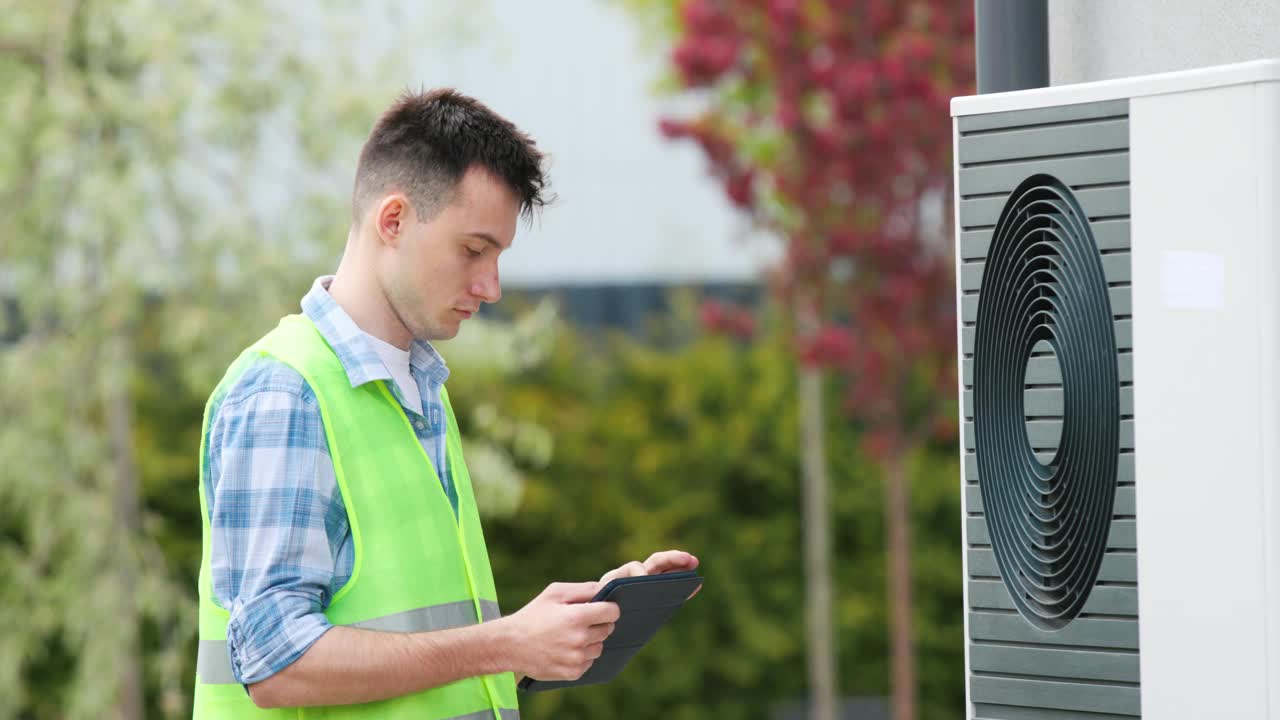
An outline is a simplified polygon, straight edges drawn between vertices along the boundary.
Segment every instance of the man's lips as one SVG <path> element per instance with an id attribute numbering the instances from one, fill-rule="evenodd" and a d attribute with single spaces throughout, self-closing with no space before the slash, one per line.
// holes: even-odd
<path id="1" fill-rule="evenodd" d="M 470 309 L 454 308 L 456 312 L 462 315 L 463 319 L 470 318 L 474 312 L 479 309 Z"/>

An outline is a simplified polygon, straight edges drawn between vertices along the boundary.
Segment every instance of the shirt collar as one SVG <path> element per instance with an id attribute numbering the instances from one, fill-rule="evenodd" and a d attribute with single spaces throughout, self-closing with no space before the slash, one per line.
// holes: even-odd
<path id="1" fill-rule="evenodd" d="M 375 380 L 391 380 L 392 376 L 364 333 L 327 291 L 334 276 L 328 275 L 317 278 L 301 302 L 302 311 L 313 323 L 339 359 L 353 388 Z M 442 357 L 428 341 L 415 339 L 410 346 L 410 367 L 412 372 L 437 384 L 443 384 L 450 373 Z"/>

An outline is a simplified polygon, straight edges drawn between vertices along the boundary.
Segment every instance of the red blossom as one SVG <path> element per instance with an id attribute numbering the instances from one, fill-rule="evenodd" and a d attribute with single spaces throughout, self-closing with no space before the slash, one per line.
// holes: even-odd
<path id="1" fill-rule="evenodd" d="M 675 139 L 687 136 L 691 133 L 688 123 L 668 118 L 662 118 L 659 122 L 659 129 L 662 135 L 669 139 Z"/>
<path id="2" fill-rule="evenodd" d="M 706 36 L 695 38 L 690 38 L 676 47 L 673 53 L 673 59 L 686 83 L 694 87 L 708 85 L 715 81 L 732 67 L 736 61 L 739 50 L 738 45 L 730 38 L 719 36 Z"/>
<path id="3" fill-rule="evenodd" d="M 705 332 L 713 334 L 727 334 L 743 340 L 749 340 L 755 333 L 755 317 L 749 309 L 734 307 L 715 300 L 706 300 L 699 306 L 699 321 Z"/>
<path id="4" fill-rule="evenodd" d="M 801 357 L 808 365 L 823 367 L 840 367 L 848 364 L 854 353 L 854 339 L 848 328 L 833 325 L 825 327 L 802 342 Z"/>
<path id="5" fill-rule="evenodd" d="M 726 182 L 727 195 L 736 206 L 744 208 L 750 208 L 754 201 L 752 188 L 753 174 L 748 171 L 733 174 Z"/>
<path id="6" fill-rule="evenodd" d="M 877 82 L 877 75 L 871 64 L 863 61 L 852 61 L 840 66 L 836 73 L 833 90 L 837 99 L 842 107 L 855 107 L 867 101 L 871 96 Z"/>
<path id="7" fill-rule="evenodd" d="M 782 29 L 791 29 L 801 19 L 801 0 L 768 0 L 768 7 L 767 12 L 769 20 Z"/>
<path id="8" fill-rule="evenodd" d="M 728 329 L 731 334 L 740 339 L 745 340 L 749 339 L 754 335 L 756 328 L 755 317 L 750 310 L 742 309 L 733 313 L 728 322 Z"/>
<path id="9" fill-rule="evenodd" d="M 721 303 L 709 300 L 702 303 L 699 309 L 699 321 L 704 330 L 714 333 L 722 332 L 726 315 L 726 309 Z"/>
<path id="10" fill-rule="evenodd" d="M 705 101 L 703 114 L 685 121 L 664 117 L 659 127 L 665 137 L 697 142 L 730 201 L 785 240 L 784 262 L 770 274 L 770 286 L 787 306 L 816 297 L 825 298 L 819 332 L 796 339 L 802 361 L 837 370 L 849 380 L 848 410 L 886 429 L 884 436 L 869 436 L 869 446 L 895 448 L 901 439 L 906 383 L 936 376 L 938 385 L 955 376 L 954 279 L 950 257 L 943 257 L 919 220 L 922 199 L 934 191 L 949 196 L 951 131 L 949 99 L 973 91 L 972 0 L 682 0 L 678 7 L 679 34 L 671 57 L 678 80 Z M 708 302 L 699 313 L 705 327 L 717 332 L 748 338 L 754 330 L 754 317 L 746 310 Z M 781 139 L 781 146 L 760 154 L 761 137 Z M 756 188 L 769 188 L 770 205 L 757 207 Z M 927 424 L 917 429 L 926 436 L 933 430 Z"/>
<path id="11" fill-rule="evenodd" d="M 948 443 L 954 442 L 958 434 L 958 422 L 956 418 L 950 415 L 939 415 L 934 417 L 931 428 L 931 435 L 935 441 Z"/>
<path id="12" fill-rule="evenodd" d="M 681 15 L 685 25 L 692 34 L 714 33 L 723 30 L 725 17 L 715 2 L 708 0 L 686 0 L 681 7 Z"/>
<path id="13" fill-rule="evenodd" d="M 864 434 L 863 446 L 868 455 L 876 462 L 884 462 L 891 456 L 898 441 L 896 432 L 889 428 L 878 428 Z"/>

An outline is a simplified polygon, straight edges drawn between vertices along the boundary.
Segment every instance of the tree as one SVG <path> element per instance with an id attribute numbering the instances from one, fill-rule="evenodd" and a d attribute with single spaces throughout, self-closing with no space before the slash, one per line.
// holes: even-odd
<path id="1" fill-rule="evenodd" d="M 790 312 L 797 351 L 804 364 L 798 386 L 803 444 L 810 683 L 816 718 L 833 718 L 836 674 L 831 634 L 827 461 L 821 421 L 824 376 L 833 372 L 847 391 L 842 408 L 865 429 L 863 446 L 884 467 L 894 716 L 899 720 L 915 718 L 915 667 L 911 621 L 910 515 L 905 466 L 914 449 L 936 437 L 955 438 L 955 337 L 953 281 L 948 226 L 950 163 L 949 98 L 968 92 L 972 84 L 972 3 L 967 0 L 767 0 L 672 0 L 662 3 L 629 3 L 670 35 L 672 87 L 702 102 L 695 116 L 663 119 L 660 128 L 669 138 L 694 140 L 702 149 L 731 202 L 786 242 L 786 255 L 770 282 Z M 733 313 L 712 312 L 712 324 Z"/>
<path id="2" fill-rule="evenodd" d="M 195 628 L 194 586 L 183 583 L 157 538 L 166 531 L 166 518 L 146 503 L 152 465 L 138 454 L 163 444 L 141 431 L 137 410 L 164 405 L 150 384 L 167 377 L 171 403 L 206 395 L 233 356 L 297 300 L 313 272 L 327 264 L 317 241 L 334 250 L 346 224 L 347 168 L 377 110 L 399 89 L 365 77 L 386 68 L 388 59 L 332 52 L 332 48 L 352 48 L 362 24 L 347 13 L 297 15 L 280 3 L 71 0 L 67 2 L 8 4 L 0 47 L 0 215 L 5 222 L 0 254 L 0 298 L 8 321 L 0 333 L 0 532 L 0 604 L 9 609 L 0 622 L 0 717 L 136 718 L 189 713 L 191 639 Z M 196 446 L 191 445 L 182 491 L 194 505 Z M 147 366 L 156 356 L 175 360 L 166 374 Z"/>

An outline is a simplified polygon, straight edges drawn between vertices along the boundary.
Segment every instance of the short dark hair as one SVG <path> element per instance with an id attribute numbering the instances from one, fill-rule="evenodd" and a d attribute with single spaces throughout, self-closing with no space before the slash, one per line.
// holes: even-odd
<path id="1" fill-rule="evenodd" d="M 455 189 L 467 170 L 478 164 L 506 183 L 520 201 L 520 214 L 526 218 L 549 201 L 543 194 L 547 186 L 542 165 L 544 157 L 531 137 L 481 103 L 448 87 L 426 92 L 405 92 L 378 119 L 361 151 L 355 177 L 352 200 L 353 218 L 357 223 L 372 201 L 394 187 L 406 195 L 421 219 L 431 217 L 454 200 Z"/>

